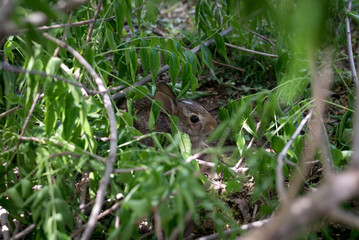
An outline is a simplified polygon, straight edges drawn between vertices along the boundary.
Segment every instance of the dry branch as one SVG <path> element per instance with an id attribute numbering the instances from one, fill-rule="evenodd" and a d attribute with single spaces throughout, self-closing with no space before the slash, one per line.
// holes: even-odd
<path id="1" fill-rule="evenodd" d="M 313 112 L 312 108 L 305 118 L 303 118 L 298 127 L 291 138 L 281 151 L 278 156 L 278 163 L 276 169 L 276 187 L 279 194 L 281 200 L 285 202 L 286 200 L 287 202 L 287 197 L 284 184 L 284 177 L 283 172 L 282 172 L 286 156 L 287 153 L 291 145 L 300 133 L 304 126 L 311 116 Z"/>
<path id="2" fill-rule="evenodd" d="M 21 138 L 23 137 L 25 132 L 31 116 L 39 99 L 40 99 L 41 93 L 41 88 L 40 90 L 35 97 L 34 101 L 25 120 L 22 130 L 20 134 L 18 142 L 15 149 L 19 149 L 18 148 L 21 142 Z"/>
<path id="3" fill-rule="evenodd" d="M 36 226 L 36 224 L 32 224 L 30 225 L 22 231 L 17 234 L 10 239 L 11 240 L 23 239 L 25 236 L 32 232 L 32 231 Z"/>
<path id="4" fill-rule="evenodd" d="M 351 199 L 359 194 L 359 170 L 348 170 L 337 175 L 332 175 L 317 191 L 295 200 L 290 204 L 283 205 L 276 216 L 263 228 L 249 232 L 242 240 L 257 240 L 255 239 L 267 240 L 294 239 L 299 233 L 301 229 L 317 220 L 327 216 L 334 209 L 344 202 Z"/>
<path id="5" fill-rule="evenodd" d="M 227 43 L 225 43 L 226 46 L 234 48 L 239 50 L 242 51 L 255 54 L 269 57 L 278 58 L 278 55 L 266 53 L 253 50 L 248 49 L 243 47 L 241 47 Z"/>
<path id="6" fill-rule="evenodd" d="M 96 20 L 98 16 L 100 10 L 102 6 L 102 1 L 104 0 L 99 0 L 98 5 L 93 18 L 93 23 L 92 23 L 90 28 L 86 37 L 86 43 L 89 43 L 94 27 Z"/>
<path id="7" fill-rule="evenodd" d="M 353 78 L 353 80 L 358 90 L 359 86 L 359 83 L 355 66 L 353 55 L 352 44 L 351 39 L 350 20 L 348 14 L 345 19 L 347 42 L 347 47 L 349 62 Z M 349 0 L 348 2 L 348 6 L 347 13 L 351 12 L 352 0 Z"/>
<path id="8" fill-rule="evenodd" d="M 20 106 L 15 107 L 4 112 L 0 114 L 0 118 L 2 118 L 11 113 L 21 108 L 22 108 L 21 104 Z"/>
<path id="9" fill-rule="evenodd" d="M 101 209 L 105 195 L 106 189 L 109 183 L 110 174 L 112 173 L 113 169 L 113 165 L 116 159 L 117 143 L 117 132 L 115 115 L 110 97 L 108 93 L 103 93 L 103 99 L 105 108 L 107 112 L 110 124 L 110 148 L 108 157 L 106 163 L 106 170 L 102 180 L 101 181 L 99 189 L 96 195 L 96 201 L 93 207 L 87 227 L 81 239 L 85 240 L 89 239 L 95 227 L 97 221 L 97 217 Z M 84 66 L 94 80 L 100 91 L 105 91 L 106 89 L 102 79 L 98 75 L 88 62 L 75 50 L 64 42 L 57 39 L 48 34 L 44 33 L 43 36 L 48 39 L 54 42 L 68 51 Z"/>

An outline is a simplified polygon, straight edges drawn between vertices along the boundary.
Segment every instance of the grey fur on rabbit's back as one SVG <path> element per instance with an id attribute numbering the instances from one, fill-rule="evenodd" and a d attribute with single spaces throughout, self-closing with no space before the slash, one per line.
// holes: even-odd
<path id="1" fill-rule="evenodd" d="M 192 149 L 199 149 L 207 146 L 204 142 L 209 134 L 217 127 L 217 122 L 203 106 L 194 101 L 183 99 L 177 100 L 175 95 L 169 86 L 164 83 L 156 83 L 157 91 L 155 95 L 155 99 L 163 104 L 162 107 L 164 111 L 171 115 L 176 116 L 179 118 L 178 126 L 179 130 L 188 134 L 192 144 Z M 135 102 L 135 107 L 138 111 L 137 115 L 141 122 L 134 122 L 135 127 L 143 133 L 148 132 L 148 119 L 151 103 L 150 99 L 145 99 Z M 165 132 L 171 132 L 170 127 L 170 118 L 164 113 L 162 111 L 156 124 L 156 131 Z M 151 139 L 142 142 L 147 145 L 153 145 Z"/>

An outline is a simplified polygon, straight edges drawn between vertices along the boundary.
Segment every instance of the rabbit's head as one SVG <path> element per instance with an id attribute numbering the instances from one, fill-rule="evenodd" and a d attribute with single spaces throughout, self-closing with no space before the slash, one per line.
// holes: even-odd
<path id="1" fill-rule="evenodd" d="M 196 102 L 189 100 L 184 99 L 176 100 L 176 96 L 166 83 L 159 83 L 155 86 L 157 87 L 157 91 L 155 95 L 155 99 L 163 104 L 162 108 L 169 114 L 175 116 L 179 118 L 178 126 L 180 131 L 187 133 L 191 140 L 193 150 L 207 146 L 204 141 L 209 134 L 218 126 L 216 121 L 203 106 Z"/>

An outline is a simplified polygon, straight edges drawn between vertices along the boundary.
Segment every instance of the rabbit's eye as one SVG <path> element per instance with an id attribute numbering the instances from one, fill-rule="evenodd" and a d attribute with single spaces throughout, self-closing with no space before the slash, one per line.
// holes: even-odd
<path id="1" fill-rule="evenodd" d="M 198 116 L 194 115 L 190 117 L 191 122 L 193 123 L 197 123 L 199 120 Z"/>

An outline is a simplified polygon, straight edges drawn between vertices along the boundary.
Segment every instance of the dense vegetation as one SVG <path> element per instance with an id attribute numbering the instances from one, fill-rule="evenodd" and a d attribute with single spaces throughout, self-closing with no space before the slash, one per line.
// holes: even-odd
<path id="1" fill-rule="evenodd" d="M 86 1 L 19 0 L 0 2 L 0 163 L 0 205 L 1 225 L 8 225 L 9 231 L 2 230 L 3 238 L 56 239 L 119 239 L 163 239 L 192 238 L 213 234 L 236 236 L 245 234 L 250 223 L 267 224 L 268 228 L 257 227 L 258 232 L 249 232 L 248 239 L 286 239 L 299 237 L 303 239 L 357 239 L 359 231 L 349 226 L 359 227 L 357 213 L 359 205 L 353 196 L 359 193 L 350 183 L 358 185 L 359 139 L 355 137 L 355 96 L 359 85 L 355 70 L 359 15 L 347 9 L 352 1 L 335 0 L 329 1 L 217 0 L 179 1 L 137 0 L 92 0 Z M 209 148 L 191 152 L 191 141 L 172 124 L 172 134 L 158 132 L 154 129 L 161 109 L 153 99 L 158 81 L 166 81 L 179 98 L 194 99 L 204 105 L 218 119 L 219 125 L 208 138 Z M 153 101 L 148 121 L 150 133 L 141 132 L 133 126 L 141 117 L 135 103 L 143 98 Z M 308 200 L 319 212 L 309 209 L 289 213 L 289 209 L 298 209 L 302 200 Z M 202 156 L 212 160 L 211 173 L 201 174 Z M 154 147 L 147 147 L 141 140 L 146 137 L 153 139 Z M 350 24 L 352 39 L 346 28 L 346 19 Z M 354 51 L 354 61 L 351 66 L 350 52 Z M 356 0 L 351 7 L 355 10 L 359 5 Z M 178 122 L 178 118 L 171 117 L 172 123 Z M 282 224 L 281 234 L 275 231 Z"/>

